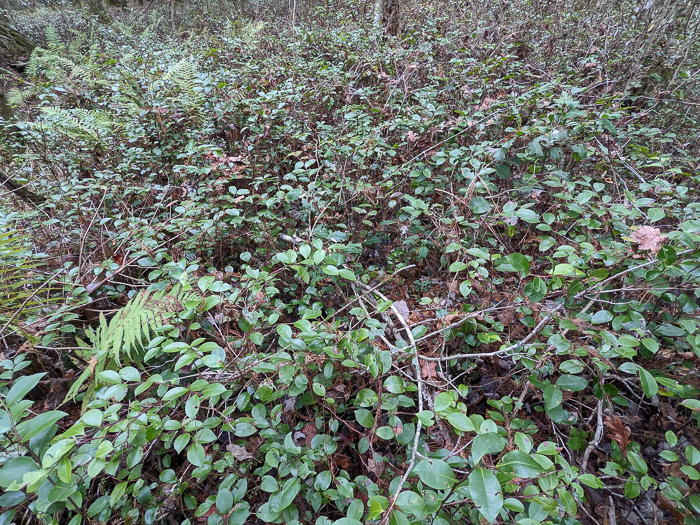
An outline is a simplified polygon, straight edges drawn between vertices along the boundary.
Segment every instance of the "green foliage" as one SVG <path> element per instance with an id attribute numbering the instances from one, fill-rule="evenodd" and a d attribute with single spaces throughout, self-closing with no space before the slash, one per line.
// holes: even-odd
<path id="1" fill-rule="evenodd" d="M 82 37 L 52 31 L 29 61 L 26 87 L 16 98 L 19 133 L 2 137 L 4 167 L 46 198 L 46 206 L 3 216 L 3 228 L 29 233 L 0 236 L 3 320 L 13 317 L 11 346 L 29 342 L 55 360 L 49 372 L 34 373 L 35 352 L 27 349 L 0 360 L 0 488 L 0 522 L 28 512 L 42 522 L 245 523 L 471 523 L 574 524 L 585 520 L 592 491 L 636 501 L 653 488 L 692 520 L 700 510 L 697 486 L 700 456 L 691 439 L 700 419 L 696 374 L 700 275 L 697 151 L 692 125 L 665 109 L 646 102 L 645 96 L 682 98 L 699 90 L 696 80 L 685 76 L 665 79 L 669 95 L 643 90 L 644 79 L 669 65 L 644 64 L 629 76 L 602 78 L 609 71 L 623 71 L 627 58 L 610 56 L 577 8 L 557 20 L 591 45 L 570 45 L 561 57 L 544 52 L 547 34 L 533 3 L 516 2 L 503 16 L 522 10 L 508 40 L 476 23 L 416 5 L 400 38 L 383 38 L 354 10 L 319 7 L 296 25 L 227 23 L 190 36 L 166 32 L 158 3 L 140 18 L 116 13 L 112 26 L 81 19 Z M 29 236 L 50 262 L 38 273 L 29 248 Z M 612 19 L 623 34 L 632 8 L 624 4 Z M 649 62 L 652 50 L 634 47 L 636 58 Z M 602 50 L 582 57 L 578 48 Z"/>

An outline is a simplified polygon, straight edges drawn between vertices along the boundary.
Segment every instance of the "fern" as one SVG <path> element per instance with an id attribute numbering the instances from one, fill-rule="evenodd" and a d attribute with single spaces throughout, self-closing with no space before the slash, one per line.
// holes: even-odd
<path id="1" fill-rule="evenodd" d="M 170 95 L 170 99 L 178 101 L 189 109 L 194 109 L 200 106 L 202 101 L 201 94 L 195 90 L 195 82 L 197 74 L 195 66 L 192 62 L 186 59 L 182 59 L 168 70 L 154 87 Z"/>
<path id="2" fill-rule="evenodd" d="M 92 62 L 98 49 L 92 45 L 87 54 L 77 51 L 67 55 L 65 47 L 61 44 L 50 44 L 45 48 L 35 48 L 27 65 L 27 72 L 30 77 L 35 78 L 43 76 L 53 82 L 64 82 L 68 80 L 76 80 L 90 89 L 107 85 L 107 81 L 103 79 L 98 75 Z"/>
<path id="3" fill-rule="evenodd" d="M 97 355 L 110 356 L 121 367 L 122 356 L 126 357 L 128 361 L 132 361 L 132 351 L 145 347 L 143 342 L 165 324 L 172 313 L 181 310 L 183 304 L 192 301 L 199 302 L 200 298 L 196 294 L 182 290 L 179 285 L 172 289 L 155 292 L 141 291 L 125 305 L 108 323 L 103 315 L 100 315 L 100 326 L 95 330 L 89 329 L 87 333 Z"/>
<path id="4" fill-rule="evenodd" d="M 25 89 L 14 88 L 6 93 L 7 99 L 9 104 L 14 107 L 20 106 L 27 102 L 41 90 L 36 86 L 31 86 Z"/>
<path id="5" fill-rule="evenodd" d="M 56 107 L 47 107 L 42 109 L 43 118 L 38 121 L 41 126 L 51 128 L 77 138 L 84 138 L 90 140 L 101 141 L 103 137 L 109 136 L 119 125 L 100 112 L 81 108 L 67 109 Z"/>
<path id="6" fill-rule="evenodd" d="M 25 235 L 16 231 L 5 231 L 0 233 L 0 333 L 5 325 L 11 325 L 15 328 L 20 328 L 18 321 L 38 312 L 46 305 L 46 301 L 33 296 L 33 291 L 37 289 L 41 284 L 40 276 L 35 271 L 40 262 L 27 247 L 30 241 Z"/>

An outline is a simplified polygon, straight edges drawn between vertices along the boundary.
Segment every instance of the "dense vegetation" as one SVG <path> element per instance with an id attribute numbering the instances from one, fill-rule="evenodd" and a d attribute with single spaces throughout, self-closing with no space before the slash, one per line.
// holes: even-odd
<path id="1" fill-rule="evenodd" d="M 700 8 L 696 2 L 529 1 L 402 4 L 396 36 L 377 23 L 372 2 L 334 1 L 311 3 L 147 3 L 92 13 L 61 4 L 12 10 L 12 26 L 37 46 L 29 56 L 5 56 L 0 66 L 7 104 L 0 134 L 0 523 L 332 524 L 576 523 L 700 523 L 700 246 L 700 103 Z"/>

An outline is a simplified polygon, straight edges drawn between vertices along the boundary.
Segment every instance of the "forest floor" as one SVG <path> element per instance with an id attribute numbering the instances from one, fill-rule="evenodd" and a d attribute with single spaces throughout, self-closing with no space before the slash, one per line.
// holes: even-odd
<path id="1" fill-rule="evenodd" d="M 176 19 L 159 3 L 95 17 L 65 7 L 17 12 L 13 22 L 39 45 L 22 69 L 0 68 L 16 118 L 0 126 L 0 176 L 39 198 L 31 200 L 3 187 L 0 203 L 0 525 L 12 523 L 271 523 L 328 525 L 448 523 L 589 524 L 700 523 L 700 198 L 698 9 L 672 0 L 642 9 L 611 1 L 595 8 L 576 2 L 479 4 L 469 7 L 405 4 L 399 36 L 386 36 L 359 6 L 327 5 L 290 12 L 273 2 L 263 16 L 195 2 L 179 4 Z"/>

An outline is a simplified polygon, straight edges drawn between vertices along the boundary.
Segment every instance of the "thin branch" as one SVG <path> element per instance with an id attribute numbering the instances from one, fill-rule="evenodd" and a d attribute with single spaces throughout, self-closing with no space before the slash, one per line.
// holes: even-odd
<path id="1" fill-rule="evenodd" d="M 589 457 L 593 450 L 598 446 L 603 436 L 603 400 L 600 400 L 597 407 L 597 422 L 596 429 L 593 440 L 588 445 L 584 453 L 581 465 L 581 469 L 580 471 L 585 473 L 588 463 Z"/>
<path id="2" fill-rule="evenodd" d="M 421 368 L 417 344 L 405 319 L 392 302 L 390 307 L 394 314 L 403 326 L 413 351 L 413 362 L 418 392 L 418 408 L 419 412 L 423 411 L 423 383 L 421 375 Z M 404 484 L 414 467 L 418 450 L 422 426 L 422 422 L 418 418 L 414 439 L 411 457 L 407 467 L 399 483 L 395 494 L 392 499 L 390 504 L 385 511 L 382 519 L 379 525 L 386 525 L 389 521 L 393 509 Z M 373 290 L 368 286 L 358 281 L 361 287 L 365 288 L 368 293 L 372 292 L 376 294 L 384 301 L 389 301 L 387 297 L 377 290 Z"/>

